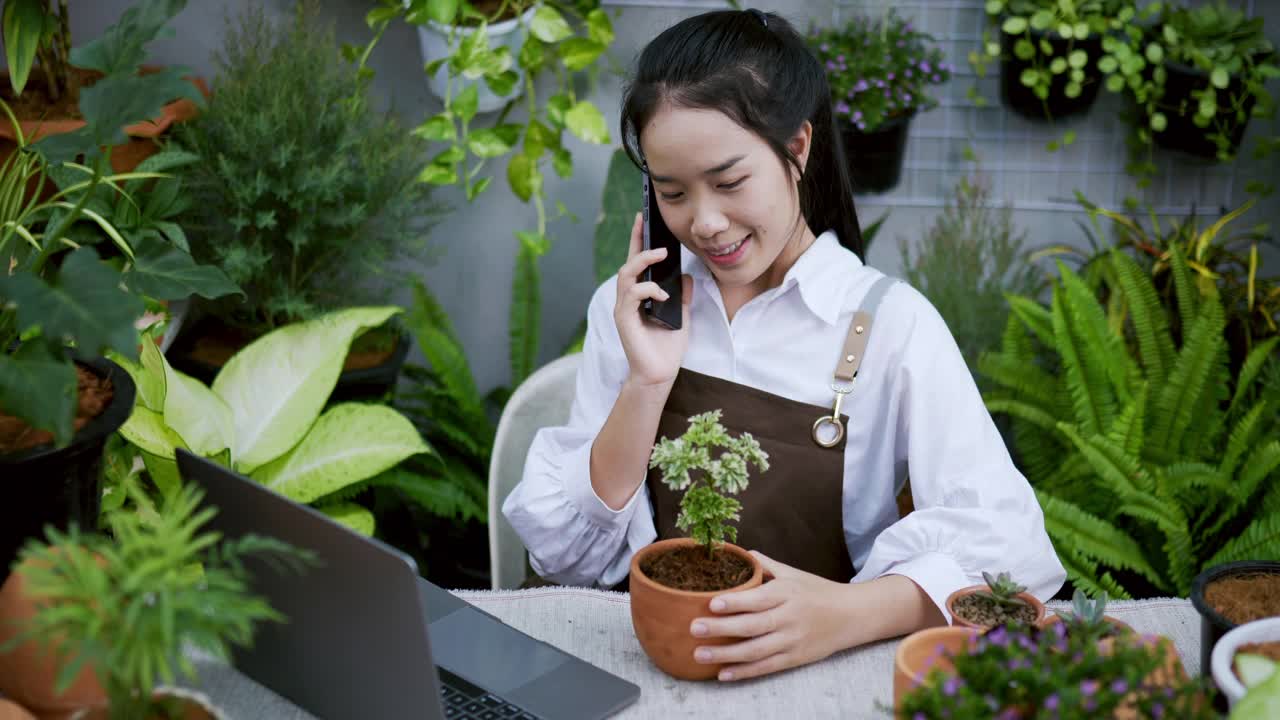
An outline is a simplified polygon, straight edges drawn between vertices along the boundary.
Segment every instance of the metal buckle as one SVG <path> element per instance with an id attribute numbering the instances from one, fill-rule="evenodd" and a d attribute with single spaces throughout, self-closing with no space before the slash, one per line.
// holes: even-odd
<path id="1" fill-rule="evenodd" d="M 845 429 L 840 415 L 840 411 L 844 396 L 852 392 L 853 388 L 852 382 L 847 388 L 842 388 L 833 383 L 829 386 L 835 395 L 831 416 L 824 415 L 815 420 L 812 429 L 812 437 L 817 445 L 827 448 L 836 447 L 844 437 Z M 836 434 L 832 440 L 823 440 L 818 433 L 824 423 L 830 423 L 835 426 Z"/>

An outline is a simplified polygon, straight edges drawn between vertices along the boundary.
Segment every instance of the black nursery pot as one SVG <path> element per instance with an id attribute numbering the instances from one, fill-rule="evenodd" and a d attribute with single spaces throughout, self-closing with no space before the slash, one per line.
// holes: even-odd
<path id="1" fill-rule="evenodd" d="M 22 546 L 28 539 L 42 537 L 45 524 L 65 531 L 73 522 L 86 531 L 96 531 L 101 504 L 104 448 L 109 436 L 125 423 L 133 410 L 136 388 L 131 376 L 121 367 L 103 357 L 78 363 L 98 376 L 108 378 L 113 386 L 113 397 L 106 409 L 77 432 L 68 446 L 60 449 L 48 444 L 0 457 L 0 475 L 3 479 L 3 498 L 0 502 L 0 584 L 8 575 L 12 564 Z"/>
<path id="2" fill-rule="evenodd" d="M 1209 605 L 1205 597 L 1205 590 L 1208 585 L 1217 580 L 1232 576 L 1247 574 L 1280 574 L 1280 562 L 1272 561 L 1240 561 L 1212 567 L 1201 573 L 1194 579 L 1190 596 L 1190 600 L 1200 616 L 1201 638 L 1200 658 L 1202 675 L 1207 677 L 1211 676 L 1210 662 L 1213 648 L 1217 641 L 1227 632 L 1238 626 L 1221 615 Z"/>
<path id="3" fill-rule="evenodd" d="M 1180 151 L 1196 157 L 1214 160 L 1218 158 L 1218 145 L 1208 137 L 1215 129 L 1213 123 L 1203 129 L 1194 124 L 1194 118 L 1200 102 L 1191 94 L 1210 87 L 1210 77 L 1208 73 L 1192 66 L 1166 60 L 1163 64 L 1167 74 L 1163 96 L 1158 104 L 1167 121 L 1166 130 L 1152 133 L 1156 144 L 1166 149 Z M 1251 95 L 1243 99 L 1245 116 L 1244 122 L 1236 122 L 1234 114 L 1227 119 L 1232 124 L 1228 133 L 1229 153 L 1234 155 L 1242 142 L 1256 98 Z M 1218 91 L 1219 108 L 1232 107 L 1247 91 L 1241 79 L 1233 75 L 1226 89 Z M 1149 118 L 1144 118 L 1145 126 L 1149 128 Z"/>
<path id="4" fill-rule="evenodd" d="M 1037 47 L 1036 54 L 1040 58 L 1039 42 L 1045 38 L 1053 48 L 1055 56 L 1066 58 L 1073 49 L 1083 49 L 1088 55 L 1080 94 L 1073 99 L 1065 94 L 1070 71 L 1053 76 L 1048 97 L 1042 101 L 1032 89 L 1022 84 L 1020 78 L 1023 70 L 1033 66 L 1035 58 L 1028 60 L 1018 59 L 1014 53 L 1014 45 L 1020 37 L 1000 31 L 1002 56 L 1000 82 L 1002 100 L 1006 107 L 1026 118 L 1039 121 L 1049 121 L 1087 112 L 1096 99 L 1101 85 L 1101 73 L 1095 65 L 1102 53 L 1101 36 L 1095 33 L 1083 41 L 1067 40 L 1056 32 L 1030 30 L 1031 40 Z"/>
<path id="5" fill-rule="evenodd" d="M 854 191 L 858 193 L 882 193 L 893 189 L 900 182 L 910 124 L 915 113 L 888 120 L 872 131 L 864 132 L 849 124 L 842 124 L 841 134 L 846 161 Z"/>

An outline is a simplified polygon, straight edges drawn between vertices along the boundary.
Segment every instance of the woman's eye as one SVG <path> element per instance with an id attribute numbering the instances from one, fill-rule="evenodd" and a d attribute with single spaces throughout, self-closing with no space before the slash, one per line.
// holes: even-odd
<path id="1" fill-rule="evenodd" d="M 678 193 L 660 193 L 660 197 L 664 200 L 669 201 L 674 201 L 680 198 L 683 193 L 676 192 Z"/>
<path id="2" fill-rule="evenodd" d="M 739 179 L 732 182 L 720 184 L 718 187 L 723 190 L 727 190 L 735 188 L 742 184 L 748 178 L 744 177 Z"/>

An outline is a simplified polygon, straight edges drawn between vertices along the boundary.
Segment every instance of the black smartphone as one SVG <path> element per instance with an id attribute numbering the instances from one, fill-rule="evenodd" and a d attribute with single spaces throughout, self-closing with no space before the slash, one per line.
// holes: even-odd
<path id="1" fill-rule="evenodd" d="M 667 249 L 666 258 L 649 266 L 642 273 L 641 282 L 656 282 L 669 296 L 665 302 L 647 298 L 641 302 L 641 312 L 643 316 L 669 329 L 678 330 L 682 325 L 682 284 L 680 254 L 680 244 L 663 220 L 651 180 L 647 171 L 643 173 L 644 190 L 643 221 L 643 251 L 663 247 Z"/>

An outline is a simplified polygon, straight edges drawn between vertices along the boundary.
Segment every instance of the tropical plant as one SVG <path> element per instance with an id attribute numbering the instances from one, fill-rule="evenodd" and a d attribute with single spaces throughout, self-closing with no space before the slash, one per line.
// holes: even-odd
<path id="1" fill-rule="evenodd" d="M 749 463 L 762 472 L 769 470 L 768 455 L 749 432 L 732 439 L 720 421 L 721 411 L 713 410 L 689 418 L 689 429 L 680 437 L 673 439 L 663 437 L 654 445 L 648 467 L 660 470 L 662 482 L 674 491 L 683 493 L 676 526 L 713 554 L 719 544 L 736 541 L 737 528 L 727 523 L 739 519 L 740 502 L 726 495 L 738 494 L 747 488 Z M 725 450 L 714 460 L 711 453 L 718 447 Z M 696 479 L 690 471 L 700 471 Z"/>
<path id="2" fill-rule="evenodd" d="M 1170 717 L 1193 719 L 1218 717 L 1207 700 L 1213 686 L 1204 678 L 1174 680 L 1167 685 L 1156 682 L 1170 642 L 1167 638 L 1129 634 L 1117 636 L 1103 647 L 1091 634 L 1071 632 L 1060 622 L 1045 629 L 1016 624 L 998 626 L 976 638 L 965 650 L 953 655 L 954 669 L 935 668 L 922 684 L 903 695 L 894 717 L 927 719 L 956 718 L 1003 718 L 1086 719 L 1120 716 L 1151 718 Z"/>
<path id="3" fill-rule="evenodd" d="M 387 283 L 386 276 L 426 253 L 428 219 L 438 211 L 430 202 L 430 187 L 415 181 L 427 146 L 400 127 L 392 115 L 375 110 L 367 81 L 341 59 L 332 27 L 319 20 L 317 2 L 298 2 L 291 20 L 271 20 L 260 5 L 251 4 L 237 18 L 229 20 L 215 62 L 219 73 L 207 109 L 193 122 L 184 124 L 176 135 L 180 145 L 202 159 L 189 171 L 194 204 L 186 216 L 193 255 L 224 269 L 247 293 L 247 302 L 224 302 L 209 309 L 222 321 L 255 336 L 285 324 L 313 318 L 322 312 L 371 300 Z M 376 291 L 370 280 L 384 277 Z"/>
<path id="4" fill-rule="evenodd" d="M 543 162 L 549 158 L 557 177 L 571 178 L 575 161 L 564 131 L 589 144 L 609 144 L 610 138 L 603 113 L 578 90 L 583 81 L 593 88 L 615 35 L 608 15 L 597 0 L 552 1 L 502 0 L 490 16 L 480 12 L 469 2 L 454 0 L 380 0 L 380 5 L 365 18 L 375 35 L 364 49 L 350 48 L 347 53 L 368 73 L 365 62 L 388 26 L 399 18 L 418 26 L 434 23 L 450 28 L 449 53 L 444 57 L 427 59 L 426 72 L 431 76 L 444 65 L 450 80 L 442 111 L 423 122 L 414 131 L 418 136 L 445 146 L 421 171 L 418 179 L 433 185 L 460 185 L 471 202 L 489 187 L 493 178 L 486 170 L 487 163 L 507 156 L 506 177 L 511 190 L 521 201 L 534 204 L 536 223 L 531 229 L 514 231 L 518 246 L 510 309 L 511 387 L 516 387 L 537 367 L 541 311 L 539 258 L 549 251 L 552 239 L 548 222 L 573 215 L 559 202 L 554 216 L 548 217 Z M 458 89 L 460 79 L 482 80 L 498 95 L 507 95 L 517 80 L 516 65 L 524 74 L 525 119 L 521 125 L 507 120 L 519 99 L 513 99 L 490 121 L 478 122 L 478 87 L 474 82 Z M 487 31 L 489 23 L 514 11 L 524 24 L 523 11 L 536 5 L 523 42 L 513 58 L 506 47 L 490 48 Z M 463 22 L 475 25 L 464 34 L 457 29 Z"/>
<path id="5" fill-rule="evenodd" d="M 175 452 L 179 447 L 219 462 L 300 503 L 306 503 L 360 532 L 372 535 L 376 524 L 371 511 L 349 500 L 377 476 L 409 457 L 433 452 L 407 418 L 385 405 L 345 403 L 326 408 L 349 348 L 359 334 L 384 323 L 401 310 L 394 307 L 360 307 L 339 311 L 270 332 L 237 353 L 219 372 L 211 387 L 172 369 L 152 342 L 144 342 L 139 364 L 113 356 L 130 373 L 138 387 L 137 406 L 119 432 L 161 496 L 173 495 L 181 483 L 176 470 Z M 112 464 L 127 479 L 140 470 L 132 457 Z M 120 501 L 121 495 L 113 492 L 104 501 L 104 508 Z M 397 476 L 380 476 L 388 484 L 397 483 Z"/>
<path id="6" fill-rule="evenodd" d="M 881 17 L 854 17 L 841 28 L 819 28 L 810 32 L 807 39 L 825 68 L 835 114 L 838 120 L 863 132 L 872 132 L 890 120 L 935 108 L 938 101 L 930 93 L 929 87 L 950 81 L 952 67 L 946 61 L 934 37 L 915 28 L 911 20 L 901 17 L 890 5 Z"/>
<path id="7" fill-rule="evenodd" d="M 37 612 L 12 641 L 16 644 L 35 639 L 54 652 L 62 663 L 57 682 L 61 693 L 86 665 L 92 668 L 108 694 L 111 719 L 186 718 L 174 699 L 153 691 L 157 682 L 173 683 L 179 674 L 194 678 L 195 670 L 183 647 L 191 645 L 229 662 L 229 646 L 248 646 L 256 623 L 285 620 L 264 601 L 250 592 L 244 560 L 251 557 L 300 572 L 315 561 L 313 555 L 270 538 L 248 535 L 231 541 L 205 527 L 218 510 L 201 506 L 202 491 L 192 484 L 179 489 L 151 514 L 157 520 L 145 523 L 137 513 L 109 513 L 111 535 L 87 534 L 74 527 L 65 533 L 49 528 L 46 542 L 31 540 L 22 552 L 20 568 Z M 129 491 L 139 503 L 150 503 L 135 487 Z"/>
<path id="8" fill-rule="evenodd" d="M 981 353 L 998 347 L 1009 312 L 1005 294 L 1032 295 L 1038 291 L 1043 280 L 1040 271 L 1028 261 L 1024 248 L 1026 233 L 1014 228 L 1011 207 L 993 208 L 990 202 L 990 186 L 979 176 L 961 179 L 954 189 L 953 195 L 928 231 L 913 258 L 908 239 L 900 239 L 900 254 L 905 279 L 929 299 L 943 317 L 954 336 L 969 367 L 984 390 L 987 383 L 975 370 Z"/>
<path id="9" fill-rule="evenodd" d="M 98 39 L 70 52 L 74 65 L 103 73 L 102 79 L 80 93 L 80 110 L 87 125 L 74 132 L 48 137 L 28 147 L 9 105 L 0 105 L 16 133 L 19 147 L 0 165 L 0 255 L 7 269 L 0 281 L 0 407 L 36 428 L 49 430 L 59 446 L 70 442 L 77 397 L 76 372 L 67 351 L 68 345 L 91 357 L 108 349 L 136 358 L 138 337 L 133 325 L 144 309 L 142 294 L 169 300 L 197 292 L 213 298 L 236 290 L 215 268 L 197 268 L 179 242 L 133 243 L 142 238 L 123 231 L 99 210 L 116 202 L 139 204 L 134 183 L 163 177 L 153 171 L 109 175 L 111 147 L 126 142 L 125 125 L 154 117 L 163 105 L 179 96 L 201 101 L 195 86 L 179 78 L 179 68 L 138 76 L 146 45 L 183 3 L 147 2 L 129 11 Z M 94 246 L 111 243 L 122 258 L 114 264 L 104 263 Z M 17 5 L 9 4 L 4 12 L 17 12 Z"/>
<path id="10" fill-rule="evenodd" d="M 1223 305 L 1213 286 L 1196 288 L 1180 246 L 1172 245 L 1168 254 L 1183 337 L 1175 339 L 1170 330 L 1171 314 L 1162 307 L 1149 274 L 1126 254 L 1114 249 L 1109 257 L 1115 281 L 1112 291 L 1123 294 L 1126 314 L 1110 318 L 1085 281 L 1062 262 L 1048 308 L 1029 298 L 1010 296 L 1012 313 L 999 351 L 983 355 L 978 368 L 1000 387 L 985 395 L 988 409 L 1011 416 L 1024 471 L 1041 501 L 1048 531 L 1073 583 L 1086 591 L 1126 598 L 1135 592 L 1188 595 L 1193 577 L 1203 568 L 1239 559 L 1280 559 L 1280 360 L 1274 352 L 1280 336 L 1255 345 L 1234 376 L 1228 370 Z"/>

